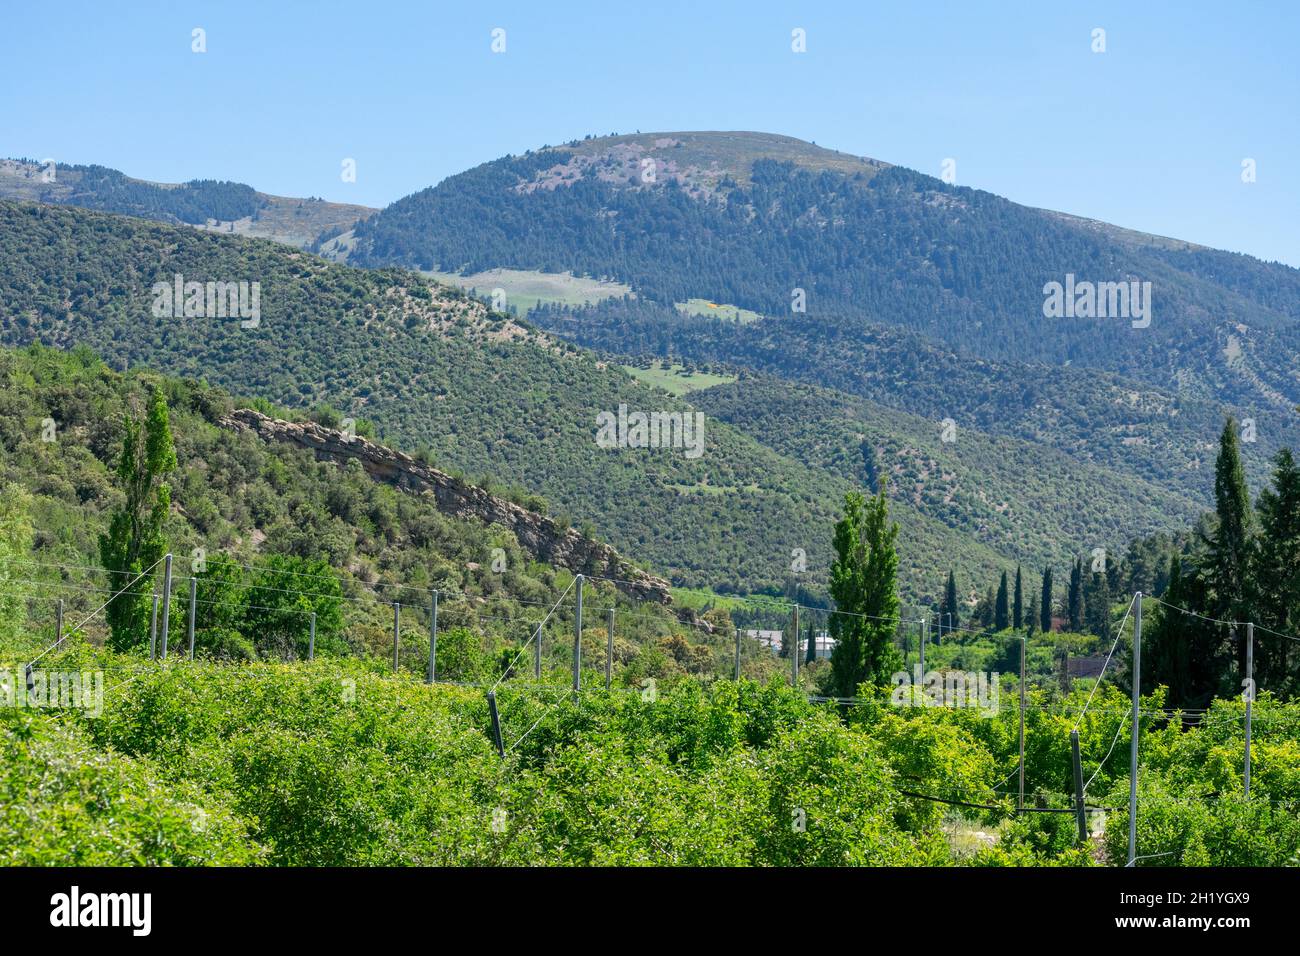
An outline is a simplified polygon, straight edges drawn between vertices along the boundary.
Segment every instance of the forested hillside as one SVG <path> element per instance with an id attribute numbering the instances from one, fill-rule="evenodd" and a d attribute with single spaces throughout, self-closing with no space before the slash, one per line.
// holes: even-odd
<path id="1" fill-rule="evenodd" d="M 753 134 L 663 133 L 573 143 L 487 163 L 397 202 L 359 227 L 353 261 L 474 272 L 494 267 L 564 271 L 627 282 L 639 297 L 667 307 L 699 296 L 782 319 L 809 348 L 854 336 L 866 321 L 916 331 L 954 351 L 993 360 L 1082 365 L 1123 374 L 1132 380 L 1253 407 L 1261 415 L 1300 400 L 1300 373 L 1287 358 L 1300 348 L 1300 270 L 1130 233 L 1031 208 L 905 169 L 851 158 L 806 145 L 801 156 L 786 138 Z M 1068 275 L 1090 282 L 1151 282 L 1150 326 L 1134 329 L 1128 317 L 1044 318 L 1044 285 Z M 743 136 L 750 149 L 734 149 Z"/>
<path id="2" fill-rule="evenodd" d="M 1076 555 L 1101 547 L 1118 554 L 1139 529 L 1164 529 L 1195 519 L 1204 503 L 1119 471 L 1082 463 L 1044 443 L 1033 443 L 955 426 L 946 439 L 943 425 L 866 400 L 822 388 L 753 375 L 692 394 L 693 402 L 711 416 L 725 421 L 779 452 L 872 489 L 883 476 L 889 480 L 891 495 L 1001 554 L 1018 554 L 1025 563 L 1064 565 Z"/>
<path id="3" fill-rule="evenodd" d="M 372 420 L 379 435 L 423 453 L 440 468 L 542 494 L 553 509 L 674 582 L 728 590 L 785 588 L 796 547 L 807 553 L 810 585 L 823 581 L 830 560 L 826 542 L 837 502 L 852 483 L 774 452 L 723 422 L 707 421 L 702 457 L 688 459 L 680 448 L 605 450 L 596 445 L 596 415 L 627 403 L 632 409 L 682 411 L 692 408 L 579 350 L 410 273 L 342 267 L 265 241 L 249 241 L 71 209 L 0 202 L 0 341 L 10 344 L 88 345 L 116 367 L 138 366 L 203 379 L 233 391 L 302 409 L 328 403 L 347 416 Z M 168 318 L 153 315 L 151 285 L 179 273 L 189 278 L 261 282 L 261 324 L 243 329 L 238 319 Z M 972 570 L 1010 560 L 914 511 L 904 543 L 907 594 L 937 589 L 948 564 Z"/>
<path id="4" fill-rule="evenodd" d="M 433 497 L 405 491 L 369 475 L 355 459 L 342 466 L 295 445 L 266 441 L 251 430 L 232 428 L 228 415 L 239 403 L 221 389 L 141 371 L 115 374 L 83 347 L 67 353 L 38 347 L 0 352 L 0 490 L 19 504 L 33 535 L 31 554 L 0 548 L 0 575 L 38 637 L 51 630 L 54 601 L 64 599 L 69 622 L 97 607 L 111 578 L 85 569 L 101 566 L 98 541 L 124 496 L 114 471 L 125 419 L 138 416 L 155 388 L 167 402 L 178 467 L 171 481 L 172 510 L 163 528 L 176 560 L 176 578 L 197 577 L 199 653 L 234 659 L 307 656 L 306 611 L 318 611 L 317 647 L 327 651 L 383 656 L 391 651 L 392 603 L 402 604 L 412 638 L 402 660 L 421 671 L 427 647 L 429 593 L 439 591 L 444 676 L 471 679 L 489 667 L 497 649 L 519 640 L 572 579 L 574 570 L 547 566 L 504 526 L 444 516 Z M 636 609 L 618 626 L 620 665 L 664 679 L 682 671 L 658 643 L 673 632 L 688 635 L 687 648 L 699 645 L 694 667 L 711 671 L 731 667 L 731 635 L 679 624 L 673 611 L 630 598 L 611 583 L 596 579 L 587 585 L 592 606 Z M 174 645 L 184 647 L 183 587 L 170 634 Z M 102 622 L 94 618 L 85 633 L 101 639 Z M 529 496 L 514 492 L 524 506 L 546 507 Z M 563 654 L 563 638 L 549 648 Z M 311 583 L 322 574 L 328 586 Z"/>
<path id="5" fill-rule="evenodd" d="M 1220 425 L 1233 406 L 1087 369 L 1016 362 L 974 361 L 922 336 L 863 321 L 850 323 L 809 316 L 742 323 L 687 314 L 652 303 L 624 297 L 573 310 L 544 307 L 532 314 L 536 322 L 591 348 L 621 355 L 670 355 L 701 365 L 733 364 L 786 380 L 824 386 L 929 420 L 936 434 L 945 419 L 955 422 L 958 436 L 975 432 L 1017 439 L 1033 447 L 1066 454 L 1079 464 L 1102 466 L 1124 476 L 1149 481 L 1186 496 L 1201 496 L 1213 485 L 1209 464 Z M 1242 447 L 1258 476 L 1275 450 L 1300 438 L 1300 422 L 1291 408 L 1246 407 L 1237 414 L 1255 423 L 1254 440 Z"/>
<path id="6" fill-rule="evenodd" d="M 36 201 L 111 212 L 174 224 L 184 224 L 221 231 L 264 237 L 301 247 L 312 245 L 324 234 L 337 235 L 374 211 L 364 206 L 327 202 L 317 198 L 297 199 L 264 194 L 243 183 L 200 179 L 178 184 L 163 184 L 132 178 L 119 171 L 99 165 L 62 164 L 0 159 L 0 199 Z"/>

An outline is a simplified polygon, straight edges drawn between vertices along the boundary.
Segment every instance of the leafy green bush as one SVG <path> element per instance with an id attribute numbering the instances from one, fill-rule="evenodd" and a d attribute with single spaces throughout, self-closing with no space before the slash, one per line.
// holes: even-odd
<path id="1" fill-rule="evenodd" d="M 168 781 L 150 761 L 94 749 L 93 741 L 83 732 L 45 713 L 4 708 L 0 712 L 0 865 L 112 866 L 117 865 L 249 865 L 264 859 L 264 849 L 250 839 L 245 823 L 192 783 Z"/>

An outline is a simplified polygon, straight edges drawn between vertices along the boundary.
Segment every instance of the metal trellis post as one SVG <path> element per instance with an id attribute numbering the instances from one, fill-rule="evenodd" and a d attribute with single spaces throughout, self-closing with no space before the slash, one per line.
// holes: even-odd
<path id="1" fill-rule="evenodd" d="M 431 616 L 430 647 L 426 682 L 430 684 L 434 683 L 436 679 L 436 661 L 438 617 L 438 592 L 434 590 L 431 597 Z"/>
<path id="2" fill-rule="evenodd" d="M 1136 841 L 1139 731 L 1140 721 L 1140 679 L 1142 615 L 1142 592 L 1135 593 L 1135 615 L 1132 672 L 1132 716 L 1130 762 L 1128 865 L 1134 865 L 1136 858 Z"/>
<path id="3" fill-rule="evenodd" d="M 576 580 L 576 595 L 573 670 L 573 689 L 576 695 L 580 690 L 581 650 L 584 580 L 583 575 L 579 574 Z"/>
<path id="4" fill-rule="evenodd" d="M 394 641 L 393 660 L 393 670 L 395 674 L 398 670 L 399 664 L 400 640 L 400 603 L 394 601 L 393 608 L 394 613 L 393 624 Z"/>
<path id="5" fill-rule="evenodd" d="M 161 658 L 166 661 L 168 649 L 172 562 L 172 555 L 169 553 L 164 556 L 164 588 L 162 602 L 162 635 Z"/>
<path id="6" fill-rule="evenodd" d="M 614 647 L 614 631 L 615 609 L 611 606 L 608 610 L 607 637 L 607 652 L 605 672 L 605 686 L 607 692 L 612 688 L 612 667 Z"/>
<path id="7" fill-rule="evenodd" d="M 1247 623 L 1246 685 L 1245 720 L 1245 728 L 1244 795 L 1249 798 L 1251 782 L 1251 750 L 1253 701 L 1255 694 L 1255 687 L 1253 675 L 1253 623 Z"/>
<path id="8" fill-rule="evenodd" d="M 197 578 L 192 575 L 189 579 L 189 597 L 187 626 L 188 648 L 188 658 L 193 661 L 195 653 L 195 630 L 196 616 Z"/>
<path id="9" fill-rule="evenodd" d="M 1084 790 L 1078 729 L 1072 729 L 1070 735 L 1074 786 L 1076 819 L 1078 830 L 1078 839 L 1080 843 L 1086 842 L 1088 838 L 1087 819 L 1084 798 Z"/>
<path id="10" fill-rule="evenodd" d="M 156 659 L 157 618 L 159 598 L 156 593 L 152 595 L 152 606 L 150 624 L 150 660 Z"/>

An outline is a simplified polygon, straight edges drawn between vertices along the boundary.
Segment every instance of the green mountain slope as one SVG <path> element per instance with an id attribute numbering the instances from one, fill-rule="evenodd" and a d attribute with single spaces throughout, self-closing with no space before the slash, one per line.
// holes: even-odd
<path id="1" fill-rule="evenodd" d="M 1023 207 L 988 193 L 949 184 L 909 170 L 760 134 L 660 133 L 576 142 L 487 163 L 394 203 L 358 227 L 351 262 L 474 272 L 496 267 L 565 272 L 626 282 L 641 300 L 666 308 L 699 297 L 777 318 L 807 353 L 832 342 L 851 362 L 866 356 L 851 338 L 867 322 L 919 332 L 949 351 L 993 361 L 1085 366 L 1191 396 L 1248 406 L 1259 416 L 1288 409 L 1300 399 L 1300 270 L 1139 234 L 1060 214 Z M 1130 318 L 1045 318 L 1045 284 L 1069 277 L 1093 283 L 1151 282 L 1149 326 L 1135 329 Z M 618 322 L 608 304 L 598 307 L 607 326 Z M 797 289 L 802 292 L 807 312 L 791 312 Z"/>
<path id="2" fill-rule="evenodd" d="M 796 547 L 806 551 L 811 584 L 823 579 L 828 566 L 830 529 L 849 481 L 782 456 L 725 423 L 707 420 L 703 455 L 689 459 L 682 449 L 600 448 L 596 443 L 596 416 L 625 404 L 632 410 L 690 412 L 691 407 L 584 353 L 489 311 L 475 301 L 407 273 L 350 269 L 264 241 L 233 238 L 66 208 L 0 202 L 0 339 L 9 344 L 88 345 L 118 367 L 141 366 L 207 381 L 299 409 L 327 401 L 346 415 L 373 420 L 385 438 L 421 450 L 438 466 L 536 491 L 630 557 L 682 584 L 746 591 L 785 587 Z M 155 317 L 152 286 L 179 273 L 188 279 L 261 282 L 261 317 L 257 328 L 242 328 L 239 319 Z M 1000 556 L 928 517 L 900 512 L 906 592 L 936 588 L 942 567 L 987 567 Z"/>
<path id="3" fill-rule="evenodd" d="M 628 355 L 671 355 L 703 365 L 739 365 L 785 380 L 825 386 L 939 423 L 950 418 L 963 430 L 1016 438 L 1040 449 L 1066 454 L 1081 466 L 1101 465 L 1125 483 L 1154 482 L 1177 495 L 1203 498 L 1212 487 L 1215 444 L 1226 413 L 1254 422 L 1252 440 L 1243 441 L 1243 454 L 1257 476 L 1266 472 L 1269 456 L 1300 439 L 1300 419 L 1292 407 L 1228 404 L 1090 369 L 1021 362 L 992 362 L 961 355 L 920 335 L 868 322 L 815 317 L 740 323 L 702 316 L 683 316 L 678 310 L 629 298 L 571 310 L 544 309 L 534 313 L 535 320 L 590 348 Z"/>
<path id="4" fill-rule="evenodd" d="M 853 481 L 873 486 L 880 477 L 888 477 L 891 496 L 998 552 L 1037 567 L 1049 562 L 1059 566 L 1100 546 L 1117 555 L 1134 536 L 1194 519 L 1202 509 L 1201 503 L 1168 491 L 1159 484 L 1125 477 L 1114 471 L 1081 463 L 1050 447 L 955 426 L 948 434 L 940 424 L 832 390 L 749 375 L 735 383 L 715 386 L 693 394 L 692 401 L 710 415 L 737 427 L 777 451 Z"/>
<path id="5" fill-rule="evenodd" d="M 96 541 L 123 496 L 114 472 L 126 415 L 139 416 L 152 387 L 166 395 L 179 469 L 171 476 L 172 508 L 166 529 L 177 581 L 172 640 L 183 640 L 185 577 L 200 575 L 197 647 L 204 654 L 247 655 L 253 648 L 272 657 L 288 651 L 260 632 L 235 640 L 223 635 L 233 614 L 219 613 L 209 599 L 261 607 L 281 600 L 280 595 L 311 588 L 314 574 L 337 574 L 345 597 L 340 629 L 352 646 L 332 649 L 385 659 L 391 654 L 392 601 L 404 606 L 404 664 L 423 672 L 430 590 L 438 590 L 440 627 L 469 629 L 483 644 L 482 664 L 498 649 L 521 642 L 573 578 L 573 570 L 538 561 L 534 533 L 522 538 L 497 521 L 449 515 L 435 496 L 402 488 L 367 471 L 354 459 L 341 466 L 293 443 L 266 440 L 253 430 L 231 426 L 237 402 L 221 389 L 145 371 L 114 373 L 83 347 L 67 352 L 35 346 L 22 350 L 0 349 L 0 487 L 6 496 L 21 495 L 34 535 L 31 555 L 1 552 L 0 575 L 8 595 L 25 603 L 30 630 L 38 639 L 50 632 L 54 600 L 65 600 L 67 623 L 90 617 L 84 633 L 98 640 L 105 635 L 102 618 L 89 613 L 104 601 L 109 578 L 90 569 L 101 565 Z M 706 632 L 679 624 L 673 609 L 631 598 L 613 583 L 599 577 L 586 586 L 596 625 L 611 604 L 623 612 L 618 631 L 627 661 L 668 633 L 685 633 L 690 643 L 707 643 Z M 292 603 L 282 612 L 300 657 L 305 652 L 306 620 Z M 446 679 L 474 677 L 459 657 L 454 634 L 444 646 Z M 567 663 L 566 613 L 554 620 L 556 639 L 543 646 Z M 280 556 L 299 562 L 269 575 L 255 569 Z M 719 635 L 715 641 L 718 661 L 730 662 L 731 643 Z M 354 439 L 371 458 L 381 449 L 358 436 Z M 546 534 L 545 520 L 535 514 L 533 531 Z M 161 590 L 161 569 L 156 569 L 154 587 Z M 327 646 L 323 621 L 318 648 Z M 219 576 L 209 583 L 203 567 Z"/>

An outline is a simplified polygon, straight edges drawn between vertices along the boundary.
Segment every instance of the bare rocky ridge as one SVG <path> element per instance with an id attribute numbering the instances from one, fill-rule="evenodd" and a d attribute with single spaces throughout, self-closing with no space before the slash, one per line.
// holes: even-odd
<path id="1" fill-rule="evenodd" d="M 373 479 L 390 483 L 407 492 L 432 497 L 440 512 L 454 517 L 501 525 L 513 532 L 522 548 L 537 560 L 578 573 L 614 579 L 621 591 L 633 598 L 667 605 L 671 603 L 668 581 L 639 569 L 609 545 L 588 539 L 574 528 L 562 528 L 552 519 L 498 497 L 385 446 L 310 422 L 292 422 L 271 418 L 251 409 L 238 409 L 219 421 L 226 428 L 252 431 L 266 441 L 287 442 L 312 451 L 318 459 L 343 464 L 355 458 Z"/>

